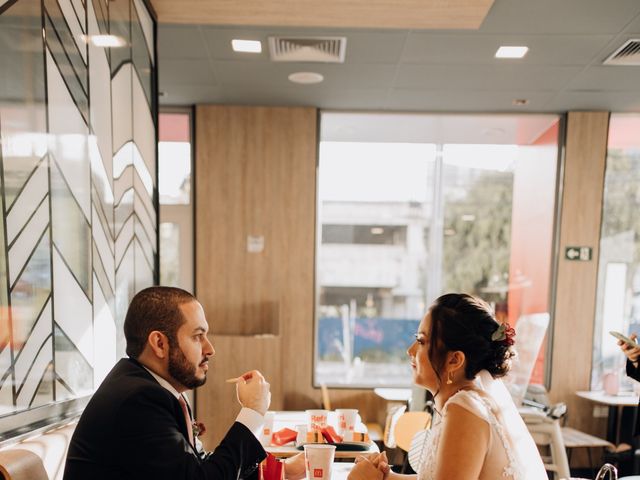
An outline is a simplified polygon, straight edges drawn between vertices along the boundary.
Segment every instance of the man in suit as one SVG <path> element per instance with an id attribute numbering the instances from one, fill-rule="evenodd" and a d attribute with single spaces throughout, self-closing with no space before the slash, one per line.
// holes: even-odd
<path id="1" fill-rule="evenodd" d="M 149 479 L 159 480 L 194 479 L 237 480 L 257 477 L 257 465 L 267 456 L 258 439 L 270 401 L 270 386 L 257 370 L 248 372 L 238 378 L 236 389 L 238 401 L 242 407 L 235 421 L 218 447 L 211 453 L 199 452 L 194 441 L 191 413 L 183 395 L 185 391 L 203 385 L 206 380 L 209 359 L 216 353 L 207 336 L 208 326 L 202 307 L 193 296 L 184 290 L 168 287 L 151 287 L 136 294 L 129 307 L 124 324 L 127 358 L 121 359 L 106 377 L 84 410 L 70 443 L 64 475 L 64 480 Z M 285 465 L 288 478 L 301 478 L 304 474 L 304 464 L 300 455 Z"/>
<path id="2" fill-rule="evenodd" d="M 640 369 L 639 365 L 640 359 L 640 345 L 636 346 L 632 346 L 619 339 L 618 344 L 625 355 L 627 357 L 626 370 L 627 375 L 637 381 L 640 381 Z M 635 436 L 640 435 L 640 415 L 636 413 L 636 423 L 633 435 Z M 636 341 L 637 336 L 633 334 L 629 337 L 634 341 Z"/>

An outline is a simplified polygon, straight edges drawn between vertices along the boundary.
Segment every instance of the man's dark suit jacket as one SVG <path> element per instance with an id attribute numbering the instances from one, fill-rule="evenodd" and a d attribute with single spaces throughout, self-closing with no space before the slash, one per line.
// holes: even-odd
<path id="1" fill-rule="evenodd" d="M 63 480 L 143 479 L 166 480 L 186 479 L 193 480 L 199 479 L 233 480 L 257 477 L 257 466 L 266 456 L 264 449 L 249 429 L 239 422 L 235 422 L 214 452 L 202 456 L 189 444 L 186 424 L 180 404 L 172 394 L 158 383 L 142 365 L 131 359 L 121 359 L 114 367 L 90 400 L 80 419 L 70 443 Z"/>
<path id="2" fill-rule="evenodd" d="M 627 359 L 626 367 L 626 371 L 627 375 L 637 381 L 640 381 L 640 367 L 635 367 L 631 361 Z M 640 435 L 640 403 L 638 407 L 639 411 L 636 414 L 636 423 L 634 431 L 634 436 Z"/>

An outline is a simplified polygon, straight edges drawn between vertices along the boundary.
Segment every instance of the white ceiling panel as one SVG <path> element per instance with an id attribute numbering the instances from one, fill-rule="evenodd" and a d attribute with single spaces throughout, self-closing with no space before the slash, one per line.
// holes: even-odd
<path id="1" fill-rule="evenodd" d="M 625 27 L 631 19 L 640 13 L 640 2 L 636 0 L 516 0 L 497 0 L 481 26 L 481 32 L 492 33 L 526 33 L 549 34 L 615 34 Z"/>
<path id="2" fill-rule="evenodd" d="M 500 45 L 523 45 L 529 47 L 529 51 L 523 60 L 500 60 L 504 64 L 519 62 L 526 65 L 555 65 L 560 66 L 585 65 L 591 62 L 614 37 L 613 35 L 500 35 L 436 35 L 422 32 L 412 33 L 408 36 L 402 58 L 403 63 L 431 63 L 454 64 L 458 63 L 489 64 L 496 64 L 495 53 Z"/>
<path id="3" fill-rule="evenodd" d="M 446 90 L 457 89 L 461 91 L 468 90 L 508 90 L 513 91 L 524 90 L 541 91 L 561 88 L 565 85 L 581 71 L 582 67 L 535 66 L 513 63 L 509 65 L 502 64 L 496 60 L 495 65 L 399 65 L 398 71 L 394 86 L 398 88 L 417 88 Z"/>
<path id="4" fill-rule="evenodd" d="M 479 30 L 428 30 L 390 29 L 384 24 L 379 29 L 281 27 L 275 26 L 159 25 L 159 65 L 160 103 L 168 105 L 207 103 L 274 105 L 307 105 L 321 108 L 460 111 L 472 112 L 497 111 L 562 112 L 569 106 L 573 109 L 599 108 L 629 111 L 640 97 L 640 67 L 604 67 L 600 63 L 626 39 L 640 35 L 640 0 L 496 0 Z M 345 36 L 347 40 L 345 64 L 283 62 L 277 63 L 269 61 L 267 38 L 271 35 L 294 36 Z M 263 53 L 254 55 L 233 52 L 230 45 L 233 38 L 256 39 L 263 41 Z M 499 45 L 526 45 L 530 49 L 525 58 L 518 60 L 498 60 L 493 56 Z M 288 74 L 298 71 L 318 72 L 325 77 L 319 85 L 295 85 L 288 81 Z M 527 105 L 515 107 L 512 103 L 515 98 L 529 100 Z"/>

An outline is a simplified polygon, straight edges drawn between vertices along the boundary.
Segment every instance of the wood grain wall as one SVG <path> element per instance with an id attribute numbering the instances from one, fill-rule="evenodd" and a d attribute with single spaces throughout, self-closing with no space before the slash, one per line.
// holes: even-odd
<path id="1" fill-rule="evenodd" d="M 207 384 L 196 392 L 196 415 L 210 428 L 204 437 L 205 447 L 214 448 L 239 411 L 233 388 L 223 381 L 253 367 L 261 369 L 271 384 L 273 409 L 302 409 L 318 407 L 321 399 L 320 390 L 312 387 L 312 372 L 315 293 L 314 286 L 317 141 L 317 110 L 312 108 L 280 108 L 213 106 L 197 106 L 196 111 L 196 159 L 195 163 L 196 221 L 196 294 L 203 306 L 210 325 L 210 337 L 216 350 Z M 365 420 L 380 421 L 385 403 L 367 390 L 331 390 L 334 408 L 353 406 L 360 409 Z M 248 253 L 246 240 L 248 235 L 264 237 L 264 252 Z"/>
<path id="2" fill-rule="evenodd" d="M 551 395 L 553 401 L 567 402 L 569 415 L 569 426 L 603 436 L 605 432 L 604 419 L 593 419 L 593 404 L 576 396 L 574 391 L 589 390 L 592 358 L 599 245 L 609 117 L 608 112 L 570 112 L 568 116 L 565 161 L 560 222 L 560 237 L 554 322 Z M 566 246 L 589 246 L 593 248 L 593 260 L 586 262 L 564 260 L 564 254 Z"/>

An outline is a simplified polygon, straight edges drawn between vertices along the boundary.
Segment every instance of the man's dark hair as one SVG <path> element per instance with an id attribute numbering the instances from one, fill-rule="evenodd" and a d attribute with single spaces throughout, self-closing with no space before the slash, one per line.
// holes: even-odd
<path id="1" fill-rule="evenodd" d="M 126 353 L 131 358 L 137 359 L 144 349 L 149 335 L 154 330 L 160 331 L 168 337 L 170 345 L 177 344 L 177 331 L 184 321 L 183 316 L 179 308 L 182 304 L 197 300 L 194 296 L 185 290 L 173 287 L 155 286 L 140 291 L 133 298 L 128 308 L 124 324 L 124 333 L 126 340 Z"/>

